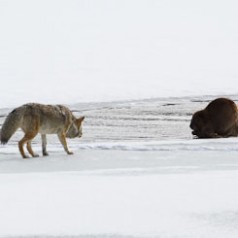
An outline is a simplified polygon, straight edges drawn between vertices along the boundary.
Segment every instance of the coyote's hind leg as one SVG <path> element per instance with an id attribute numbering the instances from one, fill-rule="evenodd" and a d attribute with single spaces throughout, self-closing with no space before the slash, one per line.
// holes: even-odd
<path id="1" fill-rule="evenodd" d="M 26 133 L 22 139 L 20 140 L 18 144 L 19 150 L 23 158 L 28 158 L 30 157 L 26 155 L 24 151 L 24 146 L 27 142 L 27 149 L 30 154 L 34 157 L 38 156 L 33 152 L 33 151 L 31 147 L 31 140 L 37 135 L 37 131 L 36 133 Z"/>
<path id="2" fill-rule="evenodd" d="M 31 156 L 34 157 L 39 157 L 39 155 L 34 153 L 34 151 L 32 149 L 31 144 L 31 140 L 27 142 L 27 149 Z"/>

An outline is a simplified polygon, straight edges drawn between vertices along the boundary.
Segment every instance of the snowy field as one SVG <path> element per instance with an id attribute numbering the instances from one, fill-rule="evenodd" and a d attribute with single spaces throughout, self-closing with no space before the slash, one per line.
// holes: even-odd
<path id="1" fill-rule="evenodd" d="M 191 112 L 203 108 L 212 97 L 192 98 L 169 98 L 108 103 L 86 103 L 69 105 L 76 115 L 86 115 L 83 139 L 68 140 L 69 147 L 74 151 L 74 155 L 70 156 L 66 155 L 55 135 L 49 136 L 48 150 L 51 156 L 22 160 L 17 148 L 17 142 L 22 135 L 21 131 L 17 132 L 7 146 L 1 146 L 0 161 L 0 216 L 1 220 L 0 237 L 81 237 L 85 238 L 118 237 L 152 237 L 173 238 L 177 237 L 200 238 L 223 237 L 235 238 L 238 234 L 238 193 L 236 189 L 238 185 L 238 138 L 201 140 L 193 139 L 189 127 Z M 33 146 L 40 154 L 40 141 L 37 137 Z M 1 109 L 1 122 L 10 109 Z M 235 99 L 235 95 L 230 96 Z"/>
<path id="2" fill-rule="evenodd" d="M 219 1 L 211 0 L 190 1 L 186 0 L 45 0 L 38 1 L 21 0 L 0 0 L 0 126 L 13 108 L 29 102 L 68 105 L 76 116 L 85 115 L 82 139 L 67 140 L 69 148 L 75 153 L 71 156 L 66 155 L 56 136 L 48 136 L 48 149 L 50 156 L 22 160 L 16 144 L 23 135 L 19 130 L 6 145 L 0 145 L 0 238 L 191 238 L 238 238 L 238 138 L 201 140 L 193 139 L 189 125 L 192 113 L 205 107 L 209 101 L 217 97 L 227 96 L 238 103 L 238 73 L 237 69 L 238 49 L 238 2 L 234 0 Z M 37 153 L 41 154 L 41 143 L 38 136 L 34 141 L 33 147 Z"/>

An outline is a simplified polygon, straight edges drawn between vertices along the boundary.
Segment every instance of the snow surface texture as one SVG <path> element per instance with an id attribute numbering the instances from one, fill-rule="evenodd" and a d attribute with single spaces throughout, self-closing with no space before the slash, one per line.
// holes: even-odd
<path id="1" fill-rule="evenodd" d="M 18 131 L 12 138 L 7 146 L 1 146 L 0 161 L 0 186 L 1 190 L 0 199 L 0 237 L 104 237 L 161 237 L 198 238 L 223 237 L 235 238 L 238 234 L 238 213 L 237 209 L 238 193 L 236 188 L 238 184 L 238 147 L 237 138 L 202 140 L 193 140 L 189 128 L 190 112 L 204 107 L 211 98 L 196 99 L 192 98 L 172 98 L 167 99 L 147 100 L 113 103 L 85 103 L 70 106 L 76 115 L 85 115 L 86 119 L 84 123 L 84 135 L 82 139 L 68 140 L 69 147 L 74 151 L 74 155 L 70 156 L 66 155 L 56 136 L 49 136 L 48 150 L 51 156 L 22 160 L 17 148 L 17 142 L 22 136 L 22 132 Z M 32 147 L 40 153 L 40 141 L 37 137 Z M 10 109 L 0 110 L 2 122 Z"/>

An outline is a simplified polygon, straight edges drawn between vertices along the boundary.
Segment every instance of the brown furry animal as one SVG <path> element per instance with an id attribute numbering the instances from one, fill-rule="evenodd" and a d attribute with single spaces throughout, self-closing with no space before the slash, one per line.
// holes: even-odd
<path id="1" fill-rule="evenodd" d="M 238 111 L 237 106 L 232 100 L 225 98 L 219 98 L 210 102 L 206 108 L 195 113 L 192 117 L 190 127 L 193 131 L 191 133 L 199 138 L 216 138 L 225 137 L 238 136 Z"/>

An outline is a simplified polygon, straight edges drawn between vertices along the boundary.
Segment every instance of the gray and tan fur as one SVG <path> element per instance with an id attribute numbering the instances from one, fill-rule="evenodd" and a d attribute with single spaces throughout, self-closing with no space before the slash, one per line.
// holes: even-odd
<path id="1" fill-rule="evenodd" d="M 25 134 L 23 138 L 18 142 L 19 150 L 23 158 L 28 158 L 24 151 L 24 145 L 26 144 L 27 149 L 29 153 L 32 157 L 36 157 L 40 156 L 34 153 L 31 146 L 31 142 L 35 136 L 39 133 L 41 134 L 42 144 L 42 152 L 44 156 L 48 155 L 46 148 L 47 141 L 46 138 L 46 134 L 57 134 L 59 139 L 65 150 L 67 154 L 73 154 L 69 150 L 67 145 L 66 138 L 74 138 L 82 136 L 82 122 L 84 119 L 84 117 L 76 118 L 68 108 L 62 105 L 47 105 L 35 103 L 29 103 L 14 109 L 7 117 L 1 129 L 1 137 L 0 139 L 2 144 L 6 144 L 19 127 L 21 128 Z"/>

